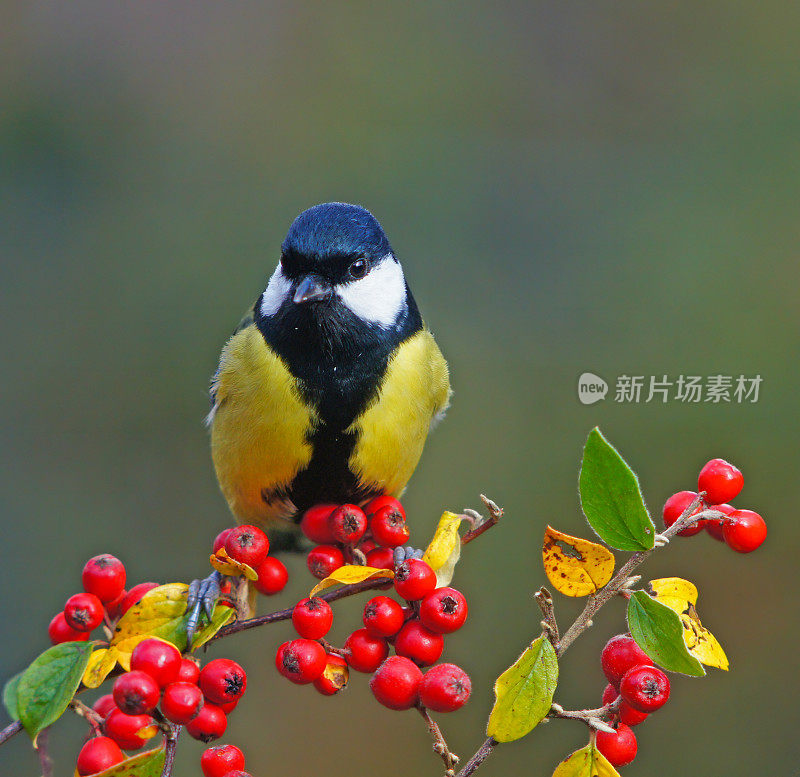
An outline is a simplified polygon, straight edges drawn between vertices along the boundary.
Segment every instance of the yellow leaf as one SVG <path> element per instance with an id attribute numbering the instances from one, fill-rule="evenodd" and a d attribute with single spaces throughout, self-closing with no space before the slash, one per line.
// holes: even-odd
<path id="1" fill-rule="evenodd" d="M 258 574 L 253 568 L 246 564 L 235 560 L 229 557 L 224 547 L 218 550 L 217 553 L 210 556 L 210 562 L 214 569 L 224 575 L 233 576 L 243 576 L 252 581 L 258 580 Z"/>
<path id="2" fill-rule="evenodd" d="M 386 578 L 390 580 L 394 578 L 394 572 L 390 570 L 369 567 L 358 565 L 344 565 L 316 585 L 309 594 L 309 597 L 313 597 L 321 591 L 336 585 L 349 585 L 373 578 Z"/>
<path id="3" fill-rule="evenodd" d="M 560 532 L 548 526 L 545 532 L 542 550 L 543 563 L 547 577 L 555 588 L 561 593 L 573 597 L 580 597 L 595 593 L 607 584 L 613 575 L 615 559 L 612 553 L 602 545 Z"/>
<path id="4" fill-rule="evenodd" d="M 574 752 L 560 763 L 555 770 L 552 777 L 619 777 L 618 773 L 592 742 L 583 748 Z"/>
<path id="5" fill-rule="evenodd" d="M 91 653 L 88 664 L 85 670 L 82 681 L 87 688 L 95 688 L 99 687 L 114 668 L 117 662 L 115 649 L 101 648 Z"/>
<path id="6" fill-rule="evenodd" d="M 423 556 L 423 560 L 427 562 L 437 575 L 437 588 L 449 585 L 453 577 L 456 564 L 460 558 L 461 546 L 461 539 L 458 528 L 464 517 L 445 510 L 441 517 L 433 537 Z"/>
<path id="7" fill-rule="evenodd" d="M 119 646 L 121 655 L 129 654 L 135 644 L 127 641 L 137 637 L 157 637 L 171 643 L 182 651 L 186 649 L 186 605 L 188 586 L 183 583 L 171 583 L 148 591 L 139 602 L 130 608 L 117 623 L 111 646 Z M 218 603 L 214 610 L 211 622 L 202 627 L 197 634 L 193 646 L 193 650 L 205 642 L 223 626 L 235 617 L 235 611 Z"/>
<path id="8" fill-rule="evenodd" d="M 689 652 L 704 665 L 728 671 L 729 666 L 728 659 L 722 647 L 714 635 L 703 626 L 695 608 L 698 597 L 697 587 L 689 581 L 681 578 L 663 578 L 650 581 L 650 588 L 655 599 L 671 609 L 679 615 L 683 628 L 683 638 Z"/>
<path id="9" fill-rule="evenodd" d="M 161 746 L 127 758 L 123 761 L 97 774 L 92 777 L 160 777 L 165 759 L 165 747 Z"/>
<path id="10" fill-rule="evenodd" d="M 517 661 L 497 678 L 494 688 L 496 699 L 487 724 L 487 734 L 499 742 L 509 742 L 521 738 L 532 730 L 549 713 L 558 678 L 558 663 L 554 649 L 548 639 L 539 637 L 524 651 Z"/>

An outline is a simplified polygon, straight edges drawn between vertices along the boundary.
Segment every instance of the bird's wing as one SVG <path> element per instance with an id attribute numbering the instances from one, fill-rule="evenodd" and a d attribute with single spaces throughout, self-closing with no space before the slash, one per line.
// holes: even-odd
<path id="1" fill-rule="evenodd" d="M 225 351 L 223 350 L 218 366 L 210 381 L 209 390 L 210 410 L 205 420 L 206 427 L 212 425 L 218 406 L 218 393 L 219 377 L 221 372 Z M 232 333 L 231 338 L 247 327 L 254 323 L 254 308 L 250 308 L 242 318 Z"/>

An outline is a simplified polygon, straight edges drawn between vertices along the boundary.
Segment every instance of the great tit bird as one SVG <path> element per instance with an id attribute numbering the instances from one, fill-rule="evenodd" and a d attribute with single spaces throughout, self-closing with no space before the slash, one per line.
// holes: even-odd
<path id="1" fill-rule="evenodd" d="M 336 202 L 317 205 L 301 213 L 293 222 L 282 245 L 280 259 L 263 293 L 222 350 L 220 362 L 211 384 L 211 449 L 218 482 L 234 516 L 241 522 L 273 527 L 282 521 L 298 521 L 303 511 L 318 502 L 361 503 L 378 494 L 401 495 L 418 462 L 428 433 L 446 411 L 451 393 L 447 363 L 422 319 L 399 262 L 380 224 L 370 212 L 359 206 Z"/>

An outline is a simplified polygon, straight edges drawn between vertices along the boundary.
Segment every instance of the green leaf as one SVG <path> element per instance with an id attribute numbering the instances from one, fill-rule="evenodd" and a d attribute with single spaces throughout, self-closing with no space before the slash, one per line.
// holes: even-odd
<path id="1" fill-rule="evenodd" d="M 705 671 L 699 661 L 689 653 L 683 638 L 683 628 L 678 614 L 643 591 L 637 591 L 632 594 L 628 604 L 627 617 L 630 633 L 636 642 L 658 665 L 667 670 L 699 677 L 705 675 Z"/>
<path id="2" fill-rule="evenodd" d="M 619 777 L 618 773 L 603 755 L 596 747 L 593 741 L 584 747 L 574 752 L 560 763 L 555 770 L 552 777 Z"/>
<path id="3" fill-rule="evenodd" d="M 556 655 L 551 643 L 545 637 L 538 637 L 523 653 L 516 662 L 497 678 L 494 688 L 496 700 L 488 721 L 487 734 L 499 742 L 510 742 L 525 736 L 547 715 L 550 710 L 558 678 L 558 664 Z"/>
<path id="4" fill-rule="evenodd" d="M 19 715 L 17 701 L 17 696 L 19 681 L 21 679 L 23 672 L 20 672 L 5 683 L 3 690 L 3 703 L 10 717 L 14 720 L 19 720 Z"/>
<path id="5" fill-rule="evenodd" d="M 40 655 L 24 672 L 19 680 L 17 688 L 17 708 L 21 722 L 34 741 L 39 733 L 57 720 L 67 707 L 79 685 L 94 645 L 93 643 L 72 641 L 53 646 Z"/>
<path id="6" fill-rule="evenodd" d="M 580 497 L 582 509 L 590 525 L 600 538 L 614 548 L 625 551 L 645 551 L 654 547 L 655 527 L 644 504 L 637 477 L 617 451 L 595 427 L 589 434 L 585 445 L 579 480 Z"/>
<path id="7" fill-rule="evenodd" d="M 165 759 L 165 750 L 163 746 L 131 757 L 93 776 L 94 777 L 160 777 L 162 772 Z"/>

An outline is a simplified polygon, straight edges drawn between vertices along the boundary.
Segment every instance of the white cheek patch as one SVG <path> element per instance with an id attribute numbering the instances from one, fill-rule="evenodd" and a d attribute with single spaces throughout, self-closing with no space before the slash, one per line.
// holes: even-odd
<path id="1" fill-rule="evenodd" d="M 279 264 L 271 277 L 265 290 L 262 296 L 260 310 L 261 314 L 265 317 L 274 315 L 289 296 L 291 291 L 292 284 L 284 275 L 280 263 Z"/>
<path id="2" fill-rule="evenodd" d="M 378 265 L 371 269 L 364 278 L 336 286 L 336 292 L 343 303 L 359 318 L 387 329 L 393 325 L 404 308 L 406 301 L 406 286 L 401 266 L 391 255 L 387 255 Z"/>

